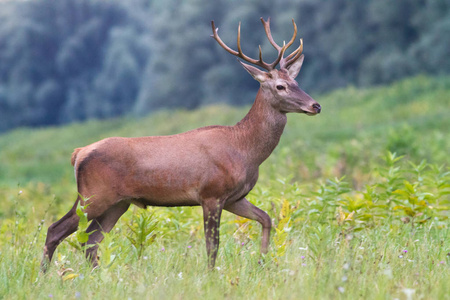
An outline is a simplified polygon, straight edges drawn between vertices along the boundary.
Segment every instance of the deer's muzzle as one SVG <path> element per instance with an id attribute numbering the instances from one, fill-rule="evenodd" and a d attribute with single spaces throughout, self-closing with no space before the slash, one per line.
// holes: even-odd
<path id="1" fill-rule="evenodd" d="M 313 104 L 312 106 L 316 113 L 317 114 L 321 112 L 321 105 L 317 103 Z"/>

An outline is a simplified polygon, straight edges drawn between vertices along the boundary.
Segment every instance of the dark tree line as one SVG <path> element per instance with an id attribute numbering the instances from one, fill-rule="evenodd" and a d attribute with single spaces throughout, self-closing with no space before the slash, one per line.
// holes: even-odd
<path id="1" fill-rule="evenodd" d="M 251 103 L 257 83 L 241 69 L 235 58 L 225 52 L 210 37 L 210 20 L 214 19 L 220 28 L 221 37 L 230 45 L 235 46 L 237 23 L 242 20 L 242 43 L 245 52 L 256 57 L 258 44 L 262 45 L 264 55 L 269 61 L 275 54 L 265 37 L 259 18 L 271 16 L 273 35 L 277 41 L 288 40 L 292 33 L 291 18 L 295 18 L 305 45 L 305 70 L 300 77 L 301 85 L 310 92 L 320 93 L 350 84 L 364 86 L 390 82 L 405 77 L 421 73 L 438 75 L 450 73 L 450 3 L 446 0 L 378 0 L 364 1 L 342 0 L 327 1 L 305 0 L 258 1 L 158 0 L 108 1 L 104 0 L 38 0 L 34 1 L 0 1 L 0 131 L 20 126 L 54 125 L 91 118 L 105 118 L 130 113 L 141 115 L 162 108 L 182 107 L 192 109 L 204 104 L 216 102 L 225 102 L 235 105 Z"/>

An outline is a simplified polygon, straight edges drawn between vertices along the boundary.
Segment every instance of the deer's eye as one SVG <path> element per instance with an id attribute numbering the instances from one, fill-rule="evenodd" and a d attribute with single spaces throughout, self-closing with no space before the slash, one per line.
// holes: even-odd
<path id="1" fill-rule="evenodd" d="M 278 85 L 276 86 L 277 90 L 283 90 L 286 88 L 282 85 Z"/>

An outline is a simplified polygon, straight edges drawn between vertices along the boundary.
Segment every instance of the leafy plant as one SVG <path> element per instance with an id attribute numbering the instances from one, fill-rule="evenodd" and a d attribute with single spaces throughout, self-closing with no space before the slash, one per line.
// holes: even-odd
<path id="1" fill-rule="evenodd" d="M 110 233 L 103 232 L 103 241 L 99 245 L 99 251 L 102 255 L 99 255 L 99 262 L 100 266 L 110 269 L 112 269 L 116 266 L 115 262 L 120 252 L 120 245 L 117 241 L 117 236 L 110 232 Z"/>
<path id="2" fill-rule="evenodd" d="M 328 223 L 331 218 L 333 218 L 335 212 L 343 195 L 348 193 L 352 190 L 349 187 L 349 183 L 345 181 L 345 177 L 340 178 L 334 178 L 334 180 L 326 180 L 326 183 L 321 185 L 320 186 L 317 192 L 311 192 L 312 197 L 308 204 L 309 209 L 308 214 L 311 216 L 315 216 L 314 220 L 322 224 Z"/>
<path id="3" fill-rule="evenodd" d="M 85 210 L 89 204 L 81 205 L 81 201 L 79 201 L 76 209 L 76 213 L 79 218 L 78 228 L 75 234 L 75 238 L 77 242 L 73 242 L 68 239 L 67 242 L 73 247 L 79 250 L 86 251 L 89 247 L 93 247 L 96 245 L 91 245 L 85 244 L 89 241 L 89 236 L 96 231 L 86 232 L 88 228 L 88 223 L 89 223 L 87 214 Z M 84 198 L 80 195 L 82 198 L 84 204 L 90 199 L 88 198 Z"/>
<path id="4" fill-rule="evenodd" d="M 275 259 L 284 256 L 286 252 L 286 249 L 289 244 L 288 235 L 292 228 L 292 220 L 291 222 L 292 214 L 292 210 L 291 205 L 289 201 L 283 198 L 277 226 L 275 228 L 275 233 L 273 239 L 274 245 L 276 250 L 274 254 L 275 254 Z"/>
<path id="5" fill-rule="evenodd" d="M 146 211 L 142 210 L 137 213 L 133 217 L 130 224 L 128 224 L 129 232 L 126 236 L 131 243 L 133 247 L 136 252 L 138 259 L 140 259 L 145 249 L 155 241 L 156 235 L 157 222 L 153 220 L 153 214 L 150 214 Z"/>

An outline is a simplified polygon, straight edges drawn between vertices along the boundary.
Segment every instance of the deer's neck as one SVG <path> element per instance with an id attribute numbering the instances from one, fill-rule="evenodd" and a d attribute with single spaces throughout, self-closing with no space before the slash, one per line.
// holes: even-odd
<path id="1" fill-rule="evenodd" d="M 260 88 L 257 95 L 254 103 L 247 115 L 238 123 L 234 126 L 236 136 L 238 143 L 238 148 L 244 152 L 245 156 L 250 163 L 260 165 L 264 160 L 268 158 L 278 144 L 286 124 L 287 120 L 286 114 L 282 113 L 277 110 L 267 101 L 268 97 L 272 97 L 271 93 Z"/>

